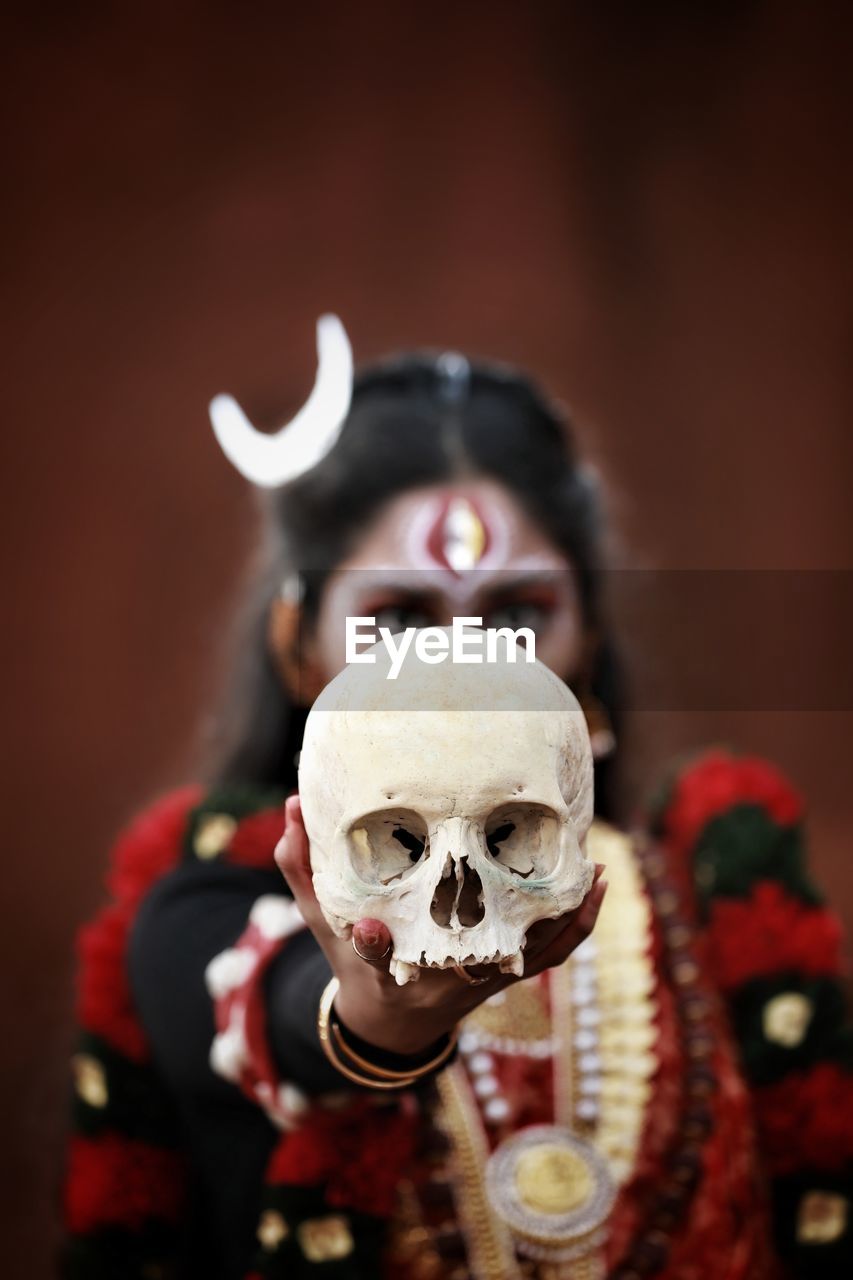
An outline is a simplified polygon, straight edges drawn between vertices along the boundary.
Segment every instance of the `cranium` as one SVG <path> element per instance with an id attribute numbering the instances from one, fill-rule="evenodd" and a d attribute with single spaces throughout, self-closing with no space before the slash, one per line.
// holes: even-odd
<path id="1" fill-rule="evenodd" d="M 396 680 L 388 680 L 388 651 L 376 644 L 373 665 L 350 664 L 327 686 L 309 713 L 300 760 L 299 788 L 310 847 L 315 891 L 325 917 L 337 935 L 346 938 L 357 920 L 368 916 L 386 923 L 393 941 L 391 970 L 400 985 L 419 976 L 420 967 L 497 963 L 504 972 L 522 973 L 527 929 L 537 920 L 556 917 L 578 906 L 592 884 L 593 868 L 583 851 L 593 808 L 592 760 L 585 720 L 573 694 L 548 668 L 514 648 L 515 661 L 433 665 L 409 657 Z"/>

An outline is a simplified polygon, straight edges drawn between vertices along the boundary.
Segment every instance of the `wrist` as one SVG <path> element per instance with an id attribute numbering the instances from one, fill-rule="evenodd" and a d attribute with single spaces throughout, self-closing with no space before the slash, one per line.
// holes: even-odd
<path id="1" fill-rule="evenodd" d="M 407 1072 L 420 1073 L 447 1049 L 452 1036 L 443 1034 L 416 1049 L 386 1048 L 355 1033 L 335 1010 L 336 1032 L 339 1044 L 347 1055 L 352 1057 L 363 1066 L 403 1073 Z"/>
<path id="2" fill-rule="evenodd" d="M 383 1091 L 406 1089 L 427 1078 L 446 1065 L 454 1055 L 456 1047 L 456 1035 L 446 1036 L 437 1050 L 416 1061 L 411 1057 L 382 1052 L 374 1046 L 361 1041 L 350 1032 L 345 1032 L 335 1006 L 335 1001 L 339 991 L 339 981 L 334 976 L 327 985 L 320 1000 L 317 1019 L 317 1031 L 320 1044 L 327 1058 L 345 1078 L 364 1087 Z"/>
<path id="3" fill-rule="evenodd" d="M 354 1039 L 385 1053 L 414 1059 L 428 1057 L 438 1044 L 455 1029 L 455 1022 L 443 1015 L 438 1019 L 420 1011 L 410 1017 L 401 1014 L 399 1007 L 383 1001 L 381 997 L 371 999 L 360 992 L 356 993 L 349 991 L 342 985 L 335 999 L 335 1010 L 345 1033 Z"/>

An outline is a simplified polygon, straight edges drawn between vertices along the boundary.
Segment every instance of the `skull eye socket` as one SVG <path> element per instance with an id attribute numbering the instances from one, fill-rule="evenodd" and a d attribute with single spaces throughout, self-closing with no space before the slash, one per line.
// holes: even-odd
<path id="1" fill-rule="evenodd" d="M 487 831 L 486 838 L 487 847 L 492 856 L 499 860 L 501 852 L 501 847 L 509 838 L 515 830 L 515 825 L 509 821 L 496 827 L 490 832 Z"/>
<path id="2" fill-rule="evenodd" d="M 558 847 L 558 821 L 556 815 L 545 806 L 532 805 L 503 805 L 491 814 L 485 823 L 485 840 L 489 854 L 502 867 L 523 879 L 539 879 L 552 873 L 557 861 Z"/>
<path id="3" fill-rule="evenodd" d="M 394 829 L 392 834 L 394 839 L 404 848 L 409 852 L 409 857 L 412 862 L 416 862 L 424 851 L 425 847 L 425 841 L 413 833 L 402 826 L 399 826 Z"/>
<path id="4" fill-rule="evenodd" d="M 371 813 L 359 819 L 349 831 L 349 845 L 352 864 L 356 872 L 365 883 L 374 886 L 391 884 L 406 878 L 428 853 L 428 831 L 425 823 L 414 811 L 388 810 Z"/>

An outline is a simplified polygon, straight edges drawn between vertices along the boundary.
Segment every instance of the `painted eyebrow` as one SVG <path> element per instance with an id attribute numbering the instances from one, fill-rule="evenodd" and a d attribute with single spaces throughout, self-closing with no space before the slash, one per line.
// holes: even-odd
<path id="1" fill-rule="evenodd" d="M 492 583 L 486 584 L 481 588 L 484 592 L 493 592 L 510 591 L 520 587 L 553 585 L 558 575 L 572 571 L 554 568 L 549 570 L 527 571 L 518 574 L 514 577 L 502 578 Z"/>
<path id="2" fill-rule="evenodd" d="M 445 604 L 447 599 L 447 591 L 439 584 L 429 582 L 417 587 L 413 586 L 411 575 L 422 571 L 412 570 L 405 580 L 390 578 L 379 580 L 361 587 L 358 594 L 359 601 L 386 603 L 386 596 L 393 597 L 387 603 L 406 606 L 419 605 L 428 608 L 436 608 Z M 472 594 L 473 608 L 493 607 L 519 589 L 554 586 L 556 575 L 571 574 L 571 569 L 555 568 L 521 570 L 512 577 L 502 577 L 503 571 L 487 571 L 490 579 L 495 572 L 496 577 L 479 585 L 475 582 Z M 479 570 L 467 570 L 466 574 L 481 575 Z M 367 607 L 362 603 L 359 607 Z"/>
<path id="3" fill-rule="evenodd" d="M 489 579 L 478 588 L 483 591 L 514 589 L 520 586 L 552 584 L 557 576 L 567 575 L 571 576 L 571 570 L 556 567 L 546 569 L 517 571 L 513 577 L 502 576 L 505 571 L 494 571 L 466 570 L 462 577 L 473 576 L 476 584 L 476 578 L 487 574 Z M 417 586 L 411 586 L 411 575 L 424 571 L 413 570 L 405 580 L 384 578 L 365 585 L 362 589 L 365 593 L 371 591 L 378 593 L 383 590 L 395 591 L 406 597 L 420 597 L 441 594 L 443 589 L 440 585 L 432 582 Z"/>
<path id="4" fill-rule="evenodd" d="M 362 597 L 373 596 L 380 598 L 384 595 L 394 594 L 406 602 L 423 600 L 441 595 L 440 589 L 434 586 L 417 588 L 390 580 L 382 580 L 370 585 L 362 586 L 360 593 Z"/>

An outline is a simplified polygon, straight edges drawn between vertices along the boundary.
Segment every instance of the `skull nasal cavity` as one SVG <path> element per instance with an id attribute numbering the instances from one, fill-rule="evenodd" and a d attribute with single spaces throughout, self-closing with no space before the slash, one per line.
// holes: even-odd
<path id="1" fill-rule="evenodd" d="M 470 927 L 479 923 L 485 915 L 482 883 L 477 872 L 469 866 L 466 857 L 452 863 L 435 890 L 430 909 L 431 916 L 435 923 L 444 928 Z"/>

